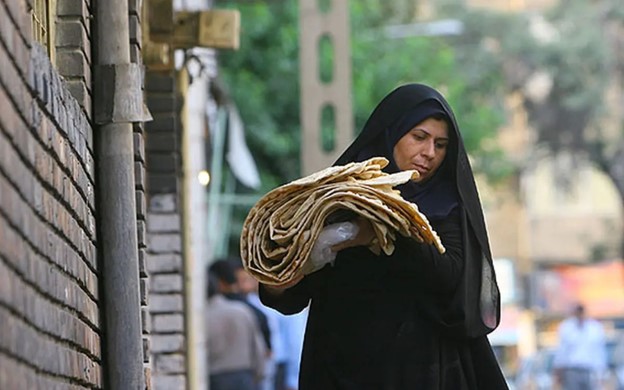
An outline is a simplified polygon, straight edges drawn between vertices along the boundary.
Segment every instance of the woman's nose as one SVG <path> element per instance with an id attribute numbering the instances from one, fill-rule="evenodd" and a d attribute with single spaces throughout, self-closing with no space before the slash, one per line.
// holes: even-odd
<path id="1" fill-rule="evenodd" d="M 434 142 L 428 142 L 424 145 L 423 154 L 424 156 L 430 159 L 434 157 L 435 153 L 435 146 Z"/>

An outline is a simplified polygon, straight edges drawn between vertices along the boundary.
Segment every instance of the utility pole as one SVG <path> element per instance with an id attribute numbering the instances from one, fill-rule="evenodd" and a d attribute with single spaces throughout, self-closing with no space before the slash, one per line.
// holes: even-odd
<path id="1" fill-rule="evenodd" d="M 300 30 L 300 71 L 302 143 L 301 147 L 302 175 L 306 175 L 332 165 L 353 138 L 353 123 L 350 37 L 348 0 L 333 0 L 327 10 L 320 9 L 318 0 L 299 0 Z M 320 41 L 327 38 L 332 45 L 332 63 L 331 80 L 321 81 L 320 72 Z M 333 150 L 325 151 L 322 147 L 322 119 L 323 111 L 330 112 L 333 119 L 334 141 Z"/>
<path id="2" fill-rule="evenodd" d="M 140 390 L 144 389 L 142 333 L 140 311 L 139 275 L 135 192 L 133 136 L 132 123 L 148 119 L 144 110 L 142 91 L 142 72 L 139 66 L 130 62 L 130 42 L 127 0 L 108 0 L 97 2 L 97 63 L 96 67 L 94 117 L 97 125 L 96 142 L 97 151 L 96 170 L 99 191 L 97 198 L 99 217 L 98 235 L 100 264 L 102 268 L 102 283 L 104 307 L 105 357 L 105 387 L 114 390 Z"/>

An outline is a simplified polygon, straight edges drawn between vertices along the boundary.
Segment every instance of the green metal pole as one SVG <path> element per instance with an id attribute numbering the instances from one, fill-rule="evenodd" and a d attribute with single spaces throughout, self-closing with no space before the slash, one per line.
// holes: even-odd
<path id="1" fill-rule="evenodd" d="M 213 150 L 210 167 L 210 173 L 211 177 L 210 186 L 208 197 L 208 232 L 207 259 L 209 263 L 213 261 L 217 254 L 217 244 L 220 233 L 219 219 L 220 215 L 220 205 L 222 181 L 223 161 L 224 157 L 227 110 L 220 108 L 217 114 L 217 124 L 214 133 L 213 146 Z"/>

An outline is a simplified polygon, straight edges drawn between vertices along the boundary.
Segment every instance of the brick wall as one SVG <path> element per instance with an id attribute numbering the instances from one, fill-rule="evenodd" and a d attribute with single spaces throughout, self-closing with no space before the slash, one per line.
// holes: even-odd
<path id="1" fill-rule="evenodd" d="M 174 72 L 148 72 L 146 79 L 147 104 L 154 118 L 151 122 L 146 123 L 146 148 L 148 203 L 147 228 L 147 259 L 146 263 L 150 276 L 149 292 L 151 321 L 152 385 L 155 390 L 185 389 L 187 368 L 184 306 L 183 261 L 180 192 L 180 133 L 181 129 L 179 112 L 181 99 L 176 92 L 176 81 Z"/>
<path id="2" fill-rule="evenodd" d="M 91 0 L 57 0 L 55 47 L 56 51 L 55 56 L 56 67 L 59 73 L 63 78 L 66 87 L 78 102 L 89 118 L 91 117 L 92 103 L 92 80 L 91 41 L 92 37 L 91 28 Z"/>
<path id="3" fill-rule="evenodd" d="M 58 389 L 101 388 L 102 368 L 95 225 L 93 131 L 90 125 L 91 94 L 89 1 L 58 0 L 57 55 L 54 67 L 43 47 L 31 42 L 31 19 L 29 11 L 32 1 L 22 0 L 0 0 L 0 330 L 0 389 Z"/>
<path id="4" fill-rule="evenodd" d="M 91 124 L 93 85 L 92 35 L 93 5 L 90 0 L 56 0 L 53 57 L 31 38 L 31 0 L 0 0 L 0 330 L 0 389 L 102 389 L 104 376 L 97 247 L 93 128 Z M 135 176 L 138 244 L 146 387 L 157 389 L 186 389 L 187 379 L 182 235 L 180 193 L 180 97 L 176 91 L 175 72 L 157 73 L 148 73 L 145 90 L 154 122 L 134 124 Z M 140 64 L 142 40 L 140 0 L 129 0 L 131 60 Z"/>

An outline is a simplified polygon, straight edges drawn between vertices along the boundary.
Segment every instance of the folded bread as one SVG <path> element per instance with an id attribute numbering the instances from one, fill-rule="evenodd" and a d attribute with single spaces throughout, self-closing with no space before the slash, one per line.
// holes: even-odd
<path id="1" fill-rule="evenodd" d="M 287 284 L 310 272 L 312 268 L 309 258 L 313 246 L 321 231 L 334 217 L 343 213 L 363 217 L 371 222 L 376 236 L 369 248 L 375 253 L 393 254 L 397 233 L 435 246 L 440 253 L 446 252 L 439 237 L 423 214 L 419 212 L 416 205 L 403 199 L 393 187 L 418 177 L 418 171 L 412 170 L 391 174 L 381 171 L 389 162 L 384 158 L 376 157 L 365 161 L 330 167 L 274 189 L 261 198 L 251 209 L 245 220 L 240 238 L 241 256 L 245 269 L 260 282 L 268 285 L 279 286 Z"/>

